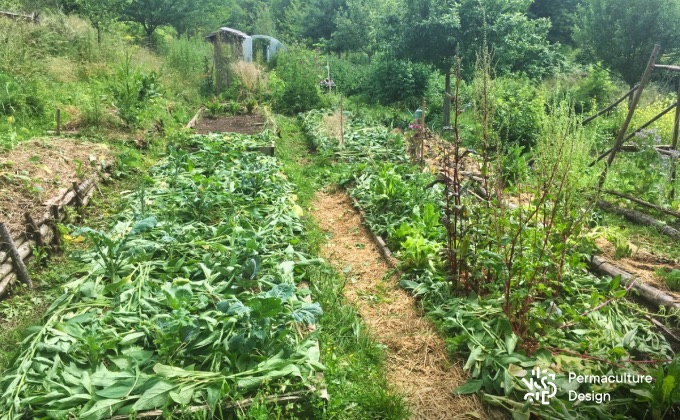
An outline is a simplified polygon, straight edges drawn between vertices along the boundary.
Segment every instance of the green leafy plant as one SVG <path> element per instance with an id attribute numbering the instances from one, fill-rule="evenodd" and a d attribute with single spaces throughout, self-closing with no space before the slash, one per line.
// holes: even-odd
<path id="1" fill-rule="evenodd" d="M 210 114 L 209 114 L 211 118 L 217 118 L 217 116 L 221 113 L 223 109 L 222 105 L 216 97 L 213 97 L 212 99 L 205 103 L 205 106 L 208 110 Z"/>
<path id="2" fill-rule="evenodd" d="M 659 279 L 663 281 L 669 288 L 671 290 L 676 292 L 680 291 L 680 270 L 676 269 L 665 269 L 661 268 L 654 271 L 655 276 Z"/>
<path id="3" fill-rule="evenodd" d="M 629 258 L 632 254 L 632 250 L 629 244 L 627 237 L 617 230 L 613 229 L 607 229 L 606 239 L 614 246 L 614 259 Z"/>

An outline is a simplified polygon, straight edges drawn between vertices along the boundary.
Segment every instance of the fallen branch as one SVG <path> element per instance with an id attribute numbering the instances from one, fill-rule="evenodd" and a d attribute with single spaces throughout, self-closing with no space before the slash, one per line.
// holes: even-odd
<path id="1" fill-rule="evenodd" d="M 645 318 L 649 320 L 652 324 L 656 326 L 660 329 L 667 335 L 673 339 L 677 342 L 680 343 L 680 338 L 671 331 L 663 324 L 654 318 L 648 315 L 645 315 Z"/>
<path id="2" fill-rule="evenodd" d="M 595 307 L 591 309 L 586 311 L 579 315 L 581 318 L 604 307 L 618 298 L 613 297 L 608 299 Z M 573 322 L 565 323 L 558 328 L 560 329 L 572 326 L 576 324 L 576 321 L 571 321 Z M 632 281 L 626 288 L 626 292 L 629 292 L 631 288 L 633 288 L 637 283 L 636 281 Z"/>
<path id="3" fill-rule="evenodd" d="M 199 119 L 200 119 L 205 108 L 202 105 L 198 110 L 194 117 L 190 120 L 186 126 L 186 128 L 193 129 L 196 125 Z"/>
<path id="4" fill-rule="evenodd" d="M 8 292 L 9 291 L 9 287 L 16 279 L 16 275 L 11 273 L 5 277 L 0 280 L 0 298 L 4 297 Z"/>
<path id="5" fill-rule="evenodd" d="M 4 223 L 0 223 L 0 238 L 5 247 L 7 248 L 12 259 L 13 267 L 16 270 L 17 276 L 22 282 L 32 289 L 33 285 L 26 267 L 23 262 L 23 257 L 19 253 L 12 239 L 8 229 Z"/>
<path id="6" fill-rule="evenodd" d="M 601 275 L 606 275 L 612 277 L 620 276 L 622 284 L 627 285 L 634 283 L 633 287 L 643 299 L 652 304 L 659 306 L 663 306 L 670 309 L 680 309 L 680 304 L 673 297 L 662 291 L 644 283 L 634 282 L 634 277 L 633 275 L 615 266 L 603 258 L 598 256 L 594 256 L 589 263 L 590 269 L 595 272 Z"/>
<path id="7" fill-rule="evenodd" d="M 3 11 L 0 11 L 0 16 L 3 16 L 17 20 L 25 20 L 34 23 L 39 23 L 40 21 L 40 17 L 39 13 L 35 12 L 34 12 L 29 15 Z"/>
<path id="8" fill-rule="evenodd" d="M 656 210 L 675 217 L 680 219 L 680 213 L 670 210 L 664 208 L 658 205 L 651 203 L 645 201 L 629 195 L 615 191 L 611 190 L 605 190 L 604 193 L 626 199 L 641 205 L 652 208 Z"/>
<path id="9" fill-rule="evenodd" d="M 598 201 L 598 205 L 601 209 L 622 215 L 629 220 L 642 225 L 654 227 L 658 231 L 663 234 L 677 240 L 680 240 L 680 231 L 669 226 L 659 221 L 644 213 L 634 210 L 617 206 L 605 201 Z"/>

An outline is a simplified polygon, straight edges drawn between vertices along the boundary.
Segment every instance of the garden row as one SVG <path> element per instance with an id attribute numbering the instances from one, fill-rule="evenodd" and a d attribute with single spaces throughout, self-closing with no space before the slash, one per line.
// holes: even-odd
<path id="1" fill-rule="evenodd" d="M 536 186 L 528 200 L 520 200 L 520 205 L 511 205 L 494 193 L 488 201 L 480 198 L 478 185 L 459 176 L 463 149 L 452 140 L 440 154 L 440 176 L 408 163 L 405 144 L 398 137 L 368 122 L 352 121 L 345 133 L 345 145 L 327 136 L 322 113 L 314 111 L 303 116 L 302 125 L 314 145 L 322 152 L 335 157 L 334 171 L 361 207 L 368 227 L 383 238 L 400 261 L 401 285 L 414 293 L 445 336 L 451 352 L 463 358 L 472 378 L 455 392 L 459 394 L 481 392 L 487 401 L 510 410 L 515 418 L 529 418 L 531 414 L 550 419 L 591 418 L 660 418 L 674 415 L 673 406 L 680 398 L 680 389 L 676 384 L 680 368 L 666 339 L 653 328 L 646 310 L 625 297 L 628 291 L 620 286 L 621 278 L 599 278 L 587 273 L 586 264 L 595 248 L 585 222 L 592 209 L 577 201 L 580 178 L 587 175 L 575 167 L 580 157 L 575 138 L 558 136 L 570 132 L 559 120 L 540 134 L 546 138 L 535 145 L 532 184 Z M 651 382 L 615 384 L 579 382 L 569 375 L 648 375 L 654 378 Z M 529 385 L 542 379 L 535 374 L 536 367 L 545 375 L 555 375 L 554 387 L 535 388 Z M 496 184 L 490 175 L 480 175 L 488 190 Z M 480 160 L 481 174 L 490 173 L 493 165 Z M 540 404 L 542 390 L 551 404 Z"/>
<path id="2" fill-rule="evenodd" d="M 234 407 L 231 401 L 258 394 L 308 395 L 317 385 L 317 372 L 323 369 L 311 324 L 322 314 L 319 305 L 307 302 L 308 290 L 297 286 L 307 276 L 304 267 L 317 262 L 299 250 L 299 236 L 303 229 L 293 189 L 274 158 L 245 150 L 258 139 L 242 136 L 207 135 L 188 138 L 169 147 L 166 157 L 152 169 L 142 188 L 126 197 L 128 210 L 120 214 L 116 225 L 106 232 L 85 228 L 74 229 L 64 240 L 88 243 L 86 249 L 75 256 L 82 265 L 81 275 L 64 286 L 64 293 L 49 307 L 42 325 L 29 329 L 11 370 L 4 372 L 0 384 L 0 411 L 2 420 L 35 418 L 78 419 L 128 418 L 132 414 L 157 417 L 167 413 L 190 416 L 197 412 L 216 414 Z"/>

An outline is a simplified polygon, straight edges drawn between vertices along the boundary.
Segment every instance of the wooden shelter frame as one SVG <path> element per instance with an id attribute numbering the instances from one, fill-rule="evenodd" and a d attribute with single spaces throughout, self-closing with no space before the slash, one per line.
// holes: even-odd
<path id="1" fill-rule="evenodd" d="M 213 44 L 213 63 L 215 74 L 216 93 L 218 94 L 222 92 L 230 86 L 229 67 L 232 57 L 243 57 L 243 41 L 250 37 L 241 31 L 226 27 L 222 27 L 217 31 L 207 36 L 205 39 Z"/>
<path id="2" fill-rule="evenodd" d="M 627 134 L 631 122 L 644 89 L 648 83 L 654 70 L 662 70 L 680 72 L 680 66 L 656 64 L 661 48 L 658 43 L 654 47 L 642 76 L 640 82 L 621 97 L 608 106 L 582 122 L 583 126 L 602 115 L 610 111 L 630 96 L 630 104 L 627 114 L 613 146 L 602 154 L 589 165 L 593 166 L 606 157 L 605 167 L 598 181 L 598 189 L 602 190 L 608 171 L 618 152 L 625 149 L 624 143 L 631 139 L 637 134 L 669 112 L 674 109 L 675 113 L 674 125 L 671 144 L 669 147 L 658 146 L 653 148 L 659 153 L 671 157 L 670 178 L 671 187 L 670 194 L 671 199 L 675 199 L 675 182 L 677 175 L 677 162 L 680 157 L 677 147 L 680 128 L 680 85 L 680 74 L 676 79 L 676 85 L 677 97 L 676 101 L 631 133 Z"/>

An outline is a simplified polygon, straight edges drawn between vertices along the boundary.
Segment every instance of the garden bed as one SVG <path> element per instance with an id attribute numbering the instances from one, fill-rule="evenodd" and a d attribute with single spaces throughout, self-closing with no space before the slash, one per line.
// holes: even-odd
<path id="1" fill-rule="evenodd" d="M 307 326 L 315 323 L 322 311 L 318 305 L 305 300 L 309 292 L 295 287 L 307 278 L 305 267 L 319 263 L 294 247 L 303 229 L 291 184 L 286 181 L 276 160 L 249 153 L 238 140 L 227 144 L 217 135 L 188 138 L 150 171 L 149 184 L 125 198 L 127 209 L 119 214 L 117 223 L 105 232 L 82 227 L 70 233 L 71 240 L 85 243 L 89 247 L 73 256 L 81 266 L 80 275 L 64 287 L 64 293 L 49 308 L 41 326 L 29 330 L 12 368 L 0 380 L 0 411 L 12 418 L 46 417 L 96 419 L 137 414 L 141 417 L 198 412 L 232 411 L 239 408 L 237 401 L 260 393 L 284 401 L 308 400 L 320 388 L 317 373 L 323 368 L 314 334 Z M 46 378 L 45 369 L 49 365 L 53 374 Z"/>
<path id="2" fill-rule="evenodd" d="M 660 400 L 655 387 L 642 384 L 590 386 L 572 382 L 569 377 L 570 372 L 602 375 L 612 371 L 631 372 L 653 376 L 655 381 L 662 381 L 674 369 L 673 350 L 646 309 L 625 298 L 631 287 L 630 278 L 598 278 L 586 272 L 583 259 L 592 245 L 586 238 L 577 235 L 566 241 L 551 231 L 551 217 L 568 212 L 539 213 L 556 203 L 544 201 L 548 193 L 529 195 L 525 191 L 513 206 L 494 192 L 488 201 L 473 196 L 465 181 L 438 179 L 428 171 L 406 164 L 397 141 L 377 134 L 379 129 L 351 130 L 361 124 L 350 124 L 346 136 L 353 141 L 340 147 L 318 126 L 324 122 L 318 114 L 311 113 L 303 118 L 303 126 L 319 152 L 336 157 L 335 171 L 343 184 L 347 185 L 363 212 L 366 225 L 383 238 L 400 261 L 401 285 L 415 294 L 446 336 L 450 351 L 466 359 L 465 366 L 473 379 L 454 391 L 460 394 L 481 392 L 487 402 L 506 408 L 517 418 L 541 417 L 546 418 L 636 417 L 655 409 Z M 532 389 L 523 379 L 540 378 L 532 369 L 546 370 L 555 376 L 556 389 L 549 406 L 526 400 Z M 570 392 L 607 394 L 617 403 L 598 405 L 574 402 Z M 452 275 L 450 258 L 464 256 L 465 271 L 460 276 Z M 456 232 L 455 252 L 448 252 L 455 227 L 446 217 L 458 214 L 458 227 L 467 227 L 466 231 Z M 545 142 L 543 146 L 545 163 L 555 159 L 558 146 Z M 580 173 L 564 170 L 563 183 Z M 559 229 L 568 229 L 571 224 L 556 220 Z M 456 191 L 463 191 L 460 201 L 454 201 Z M 549 168 L 569 168 L 550 163 Z M 583 211 L 579 205 L 568 211 Z M 513 254 L 516 239 L 519 249 Z M 553 188 L 552 182 L 540 184 Z"/>
<path id="3" fill-rule="evenodd" d="M 111 158 L 109 148 L 105 145 L 67 138 L 46 138 L 23 142 L 11 151 L 0 155 L 0 222 L 5 222 L 14 235 L 23 233 L 25 229 L 25 219 L 24 215 L 27 211 L 34 218 L 40 218 L 48 209 L 49 199 L 64 196 L 65 190 L 72 187 L 74 182 L 78 183 L 98 173 L 102 167 L 108 166 Z"/>

